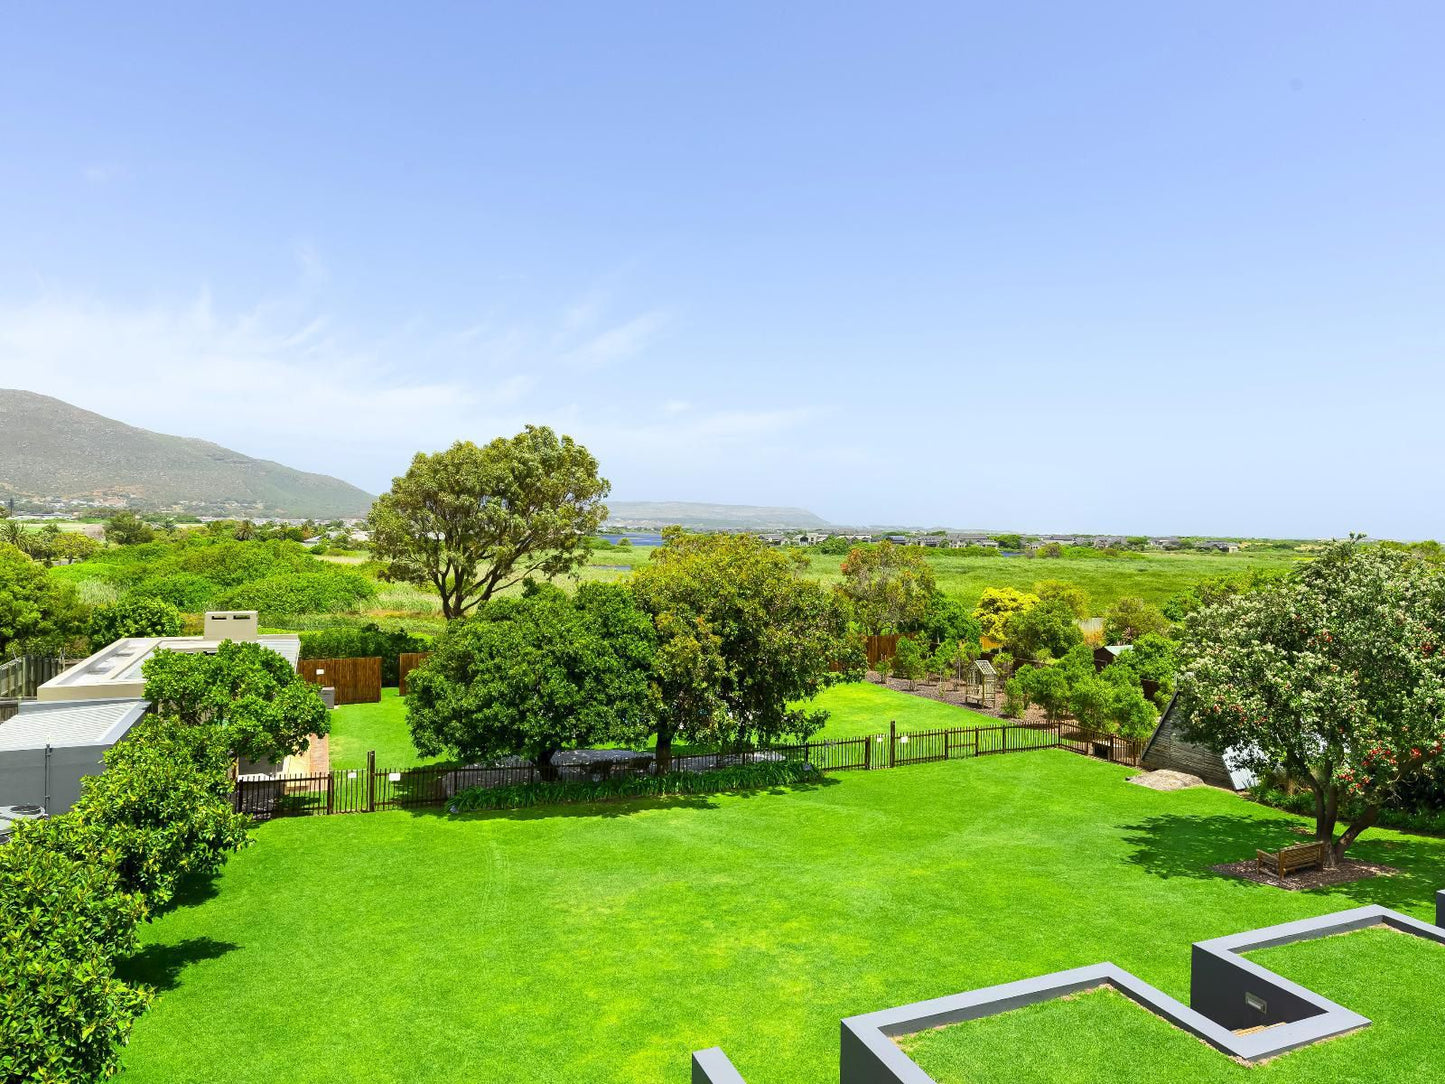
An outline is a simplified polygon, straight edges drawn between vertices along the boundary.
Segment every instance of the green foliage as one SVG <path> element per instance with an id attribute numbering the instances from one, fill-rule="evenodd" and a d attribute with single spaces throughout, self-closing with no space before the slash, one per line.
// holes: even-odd
<path id="1" fill-rule="evenodd" d="M 821 555 L 832 556 L 846 556 L 854 545 L 853 541 L 840 536 L 830 536 L 822 542 L 811 547 L 813 552 Z"/>
<path id="2" fill-rule="evenodd" d="M 132 512 L 121 511 L 106 521 L 104 532 L 107 542 L 121 546 L 133 545 L 151 542 L 155 537 L 155 530 Z"/>
<path id="3" fill-rule="evenodd" d="M 361 603 L 375 596 L 375 588 L 371 581 L 353 572 L 339 571 L 319 571 L 303 573 L 285 573 L 246 583 L 223 594 L 218 605 L 226 609 L 257 610 L 267 614 L 282 615 L 355 611 Z"/>
<path id="4" fill-rule="evenodd" d="M 113 854 L 106 842 L 69 815 L 20 827 L 10 842 L 0 847 L 0 1078 L 10 1084 L 55 1084 L 106 1079 L 117 1071 L 119 1050 L 153 995 L 114 976 L 114 961 L 136 950 L 136 928 L 146 912 L 142 900 L 123 891 Z"/>
<path id="5" fill-rule="evenodd" d="M 1056 599 L 1011 612 L 1004 622 L 1004 639 L 1013 653 L 1019 658 L 1060 658 L 1076 645 L 1083 643 L 1083 636 L 1073 613 L 1063 599 Z"/>
<path id="6" fill-rule="evenodd" d="M 1445 650 L 1445 578 L 1429 563 L 1407 553 L 1363 545 L 1353 540 L 1333 544 L 1291 577 L 1229 598 L 1189 615 L 1180 654 L 1179 697 L 1193 737 L 1220 751 L 1232 748 L 1238 761 L 1264 778 L 1278 765 L 1313 792 L 1316 804 L 1316 837 L 1331 844 L 1336 861 L 1374 820 L 1384 802 L 1445 752 Z M 1347 802 L 1360 810 L 1338 840 L 1334 835 L 1337 819 Z"/>
<path id="7" fill-rule="evenodd" d="M 910 637 L 902 637 L 897 641 L 893 663 L 893 670 L 896 675 L 913 685 L 926 673 L 927 663 L 924 647 L 917 639 Z"/>
<path id="8" fill-rule="evenodd" d="M 467 620 L 453 622 L 434 644 L 430 658 L 408 677 L 408 721 L 417 749 L 428 757 L 446 752 L 466 762 L 491 761 L 507 755 L 524 755 L 546 771 L 556 751 L 601 744 L 642 742 L 650 729 L 649 673 L 657 637 L 652 623 L 624 587 L 588 583 L 572 598 L 551 585 L 533 585 L 520 597 L 494 598 Z"/>
<path id="9" fill-rule="evenodd" d="M 660 798 L 792 785 L 817 780 L 817 771 L 808 762 L 785 760 L 734 766 L 703 772 L 688 771 L 625 777 L 594 782 L 541 782 L 502 787 L 476 787 L 460 791 L 448 808 L 451 813 L 458 813 L 643 797 Z"/>
<path id="10" fill-rule="evenodd" d="M 301 633 L 301 659 L 323 658 L 358 658 L 379 657 L 382 661 L 382 682 L 384 686 L 396 686 L 399 682 L 399 655 L 405 653 L 414 653 L 426 651 L 431 640 L 399 630 L 391 631 L 383 630 L 373 622 L 362 626 L 327 629 Z"/>
<path id="11" fill-rule="evenodd" d="M 993 541 L 997 542 L 1000 548 L 1005 550 L 1016 551 L 1022 550 L 1024 545 L 1022 538 L 1019 534 L 1005 534 L 1003 535 L 993 536 Z"/>
<path id="12" fill-rule="evenodd" d="M 248 845 L 248 817 L 232 811 L 233 784 L 228 775 L 232 761 L 222 729 L 207 725 L 196 726 L 148 715 L 126 738 L 105 753 L 105 771 L 84 779 L 82 795 L 73 812 L 80 822 L 96 830 L 116 852 L 121 888 L 142 898 L 152 910 L 169 903 L 181 878 L 191 873 L 210 873 L 219 869 L 230 853 Z"/>
<path id="13" fill-rule="evenodd" d="M 1162 613 L 1173 622 L 1182 622 L 1189 615 L 1204 608 L 1222 603 L 1238 595 L 1260 590 L 1279 582 L 1291 573 L 1288 569 L 1253 568 L 1236 575 L 1207 577 L 1168 598 L 1161 607 Z"/>
<path id="14" fill-rule="evenodd" d="M 43 566 L 13 546 L 0 543 L 0 661 L 17 652 L 30 651 L 54 651 L 83 628 L 84 616 L 73 587 L 53 579 Z"/>
<path id="15" fill-rule="evenodd" d="M 963 602 L 942 592 L 935 592 L 929 599 L 919 630 L 931 644 L 954 644 L 965 643 L 977 647 L 982 633 L 981 626 Z"/>
<path id="16" fill-rule="evenodd" d="M 1013 614 L 1028 610 L 1040 601 L 1037 595 L 1007 587 L 984 589 L 973 615 L 980 625 L 983 636 L 999 644 L 1007 641 L 1006 623 Z"/>
<path id="17" fill-rule="evenodd" d="M 1041 603 L 1060 603 L 1077 619 L 1081 620 L 1090 616 L 1088 596 L 1080 585 L 1059 580 L 1045 580 L 1037 582 L 1033 585 L 1033 592 Z"/>
<path id="18" fill-rule="evenodd" d="M 179 635 L 181 628 L 180 612 L 173 605 L 160 599 L 130 596 L 110 605 L 98 606 L 92 610 L 87 629 L 91 651 L 97 651 L 122 638 L 131 637 L 166 637 Z"/>
<path id="19" fill-rule="evenodd" d="M 1132 643 L 1142 635 L 1166 635 L 1172 630 L 1172 622 L 1160 610 L 1137 597 L 1123 597 L 1116 601 L 1104 614 L 1104 633 L 1106 641 L 1111 644 Z"/>
<path id="20" fill-rule="evenodd" d="M 850 550 L 840 568 L 843 578 L 840 590 L 851 603 L 856 620 L 871 634 L 914 631 L 922 624 L 937 587 L 932 567 L 922 547 L 896 546 L 886 541 L 875 545 L 857 546 Z"/>
<path id="21" fill-rule="evenodd" d="M 669 531 L 665 545 L 631 576 L 631 588 L 643 609 L 652 614 L 662 641 L 654 680 L 655 726 L 661 751 L 675 734 L 697 741 L 776 741 L 786 737 L 804 740 L 822 725 L 827 713 L 796 704 L 849 675 L 830 671 L 830 665 L 847 652 L 845 608 L 827 589 L 802 576 L 797 557 L 746 535 L 703 535 Z M 705 673 L 718 675 L 710 694 L 702 695 Z M 672 669 L 674 661 L 695 662 Z"/>
<path id="22" fill-rule="evenodd" d="M 964 658 L 964 650 L 958 641 L 943 640 L 939 642 L 927 659 L 927 670 L 944 682 L 954 677 L 956 670 Z"/>
<path id="23" fill-rule="evenodd" d="M 147 578 L 133 590 L 134 597 L 152 598 L 168 602 L 180 611 L 187 613 L 199 613 L 217 604 L 223 590 L 217 583 L 199 574 L 188 572 L 175 572 Z"/>
<path id="24" fill-rule="evenodd" d="M 385 563 L 386 578 L 437 589 L 446 619 L 460 617 L 505 587 L 537 575 L 550 578 L 574 572 L 586 562 L 594 534 L 608 514 L 603 501 L 611 485 L 599 476 L 597 462 L 584 447 L 546 427 L 529 426 L 511 439 L 497 438 L 482 448 L 461 440 L 444 452 L 417 455 L 405 475 L 394 479 L 391 490 L 377 499 L 369 515 L 372 554 Z"/>
<path id="25" fill-rule="evenodd" d="M 303 680 L 282 656 L 255 642 L 221 642 L 214 654 L 168 651 L 159 651 L 144 663 L 145 695 L 158 715 L 175 717 L 189 725 L 213 725 L 222 729 L 228 753 L 255 761 L 277 761 L 307 749 L 309 734 L 324 735 L 329 731 L 328 713 L 317 687 Z"/>
<path id="26" fill-rule="evenodd" d="M 51 555 L 55 560 L 73 563 L 84 561 L 96 555 L 101 547 L 98 541 L 79 531 L 59 532 L 50 544 Z"/>

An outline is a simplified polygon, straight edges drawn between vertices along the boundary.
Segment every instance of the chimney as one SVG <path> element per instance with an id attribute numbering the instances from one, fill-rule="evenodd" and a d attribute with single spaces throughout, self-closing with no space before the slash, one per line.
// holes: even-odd
<path id="1" fill-rule="evenodd" d="M 204 617 L 204 637 L 208 640 L 256 641 L 258 637 L 258 611 L 225 611 L 207 612 Z"/>

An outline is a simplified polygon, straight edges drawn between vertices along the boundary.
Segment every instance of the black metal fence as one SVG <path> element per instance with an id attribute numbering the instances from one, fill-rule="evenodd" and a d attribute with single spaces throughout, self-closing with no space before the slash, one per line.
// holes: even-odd
<path id="1" fill-rule="evenodd" d="M 708 752 L 689 752 L 672 756 L 666 770 L 700 772 L 747 764 L 775 761 L 807 762 L 820 771 L 877 770 L 941 761 L 1056 748 L 1136 767 L 1140 748 L 1123 738 L 1081 732 L 1072 724 L 1014 724 L 904 732 L 891 723 L 888 732 L 845 739 Z M 459 792 L 472 787 L 501 787 L 542 781 L 542 771 L 525 760 L 482 766 L 437 765 L 399 769 L 377 769 L 372 751 L 364 768 L 337 769 L 322 773 L 238 778 L 234 794 L 235 809 L 261 819 L 283 816 L 340 814 L 443 805 Z M 659 765 L 651 752 L 602 751 L 595 760 L 576 752 L 557 757 L 548 774 L 561 781 L 591 781 L 656 773 Z"/>

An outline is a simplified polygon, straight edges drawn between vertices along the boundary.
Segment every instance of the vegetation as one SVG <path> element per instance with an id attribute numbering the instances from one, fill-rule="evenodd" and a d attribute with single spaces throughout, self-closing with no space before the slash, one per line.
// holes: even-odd
<path id="1" fill-rule="evenodd" d="M 1054 598 L 1008 613 L 1003 622 L 1003 641 L 1018 659 L 1051 659 L 1061 657 L 1074 647 L 1083 643 L 1084 638 L 1076 618 L 1067 601 L 1061 598 Z"/>
<path id="2" fill-rule="evenodd" d="M 807 738 L 823 724 L 826 714 L 799 704 L 834 682 L 862 674 L 832 672 L 829 665 L 844 652 L 846 625 L 844 610 L 829 592 L 801 575 L 796 558 L 744 535 L 691 535 L 670 531 L 666 543 L 634 575 L 630 586 L 641 607 L 652 615 L 659 639 L 653 678 L 654 729 L 659 758 L 665 761 L 673 739 L 717 743 Z"/>
<path id="3" fill-rule="evenodd" d="M 1315 838 L 1331 844 L 1331 862 L 1337 862 L 1360 835 L 1376 821 L 1382 803 L 1445 752 L 1445 649 L 1445 581 L 1430 564 L 1407 552 L 1366 546 L 1354 540 L 1334 544 L 1292 576 L 1190 614 L 1180 655 L 1180 696 L 1193 737 L 1222 752 L 1232 748 L 1236 760 L 1266 778 L 1279 766 L 1315 795 Z M 1349 816 L 1348 828 L 1337 838 L 1334 832 L 1340 815 Z"/>
<path id="4" fill-rule="evenodd" d="M 424 652 L 429 646 L 431 640 L 409 634 L 405 630 L 386 631 L 374 623 L 367 623 L 359 628 L 345 627 L 305 632 L 300 635 L 300 657 L 304 659 L 324 658 L 357 658 L 380 657 L 383 685 L 393 687 L 399 683 L 399 658 L 401 654 Z"/>
<path id="5" fill-rule="evenodd" d="M 1125 597 L 1116 601 L 1104 615 L 1104 637 L 1108 644 L 1132 644 L 1140 637 L 1152 634 L 1167 635 L 1172 627 L 1171 621 L 1157 608 L 1136 597 Z"/>
<path id="6" fill-rule="evenodd" d="M 97 606 L 91 611 L 87 631 L 91 651 L 97 651 L 120 639 L 130 637 L 167 637 L 179 635 L 181 628 L 181 615 L 175 606 L 165 600 L 134 595 L 110 605 Z"/>
<path id="7" fill-rule="evenodd" d="M 534 576 L 550 578 L 575 572 L 587 559 L 592 537 L 608 514 L 603 501 L 611 486 L 599 476 L 597 462 L 585 448 L 545 427 L 530 426 L 512 439 L 498 438 L 481 448 L 461 440 L 444 452 L 417 455 L 406 474 L 395 479 L 391 490 L 377 499 L 369 514 L 372 552 L 384 565 L 384 575 L 389 579 L 426 586 L 438 592 L 446 619 L 461 617 L 505 588 Z"/>
<path id="8" fill-rule="evenodd" d="M 818 779 L 818 773 L 810 764 L 799 761 L 777 761 L 727 767 L 704 772 L 686 771 L 621 777 L 594 782 L 542 782 L 500 787 L 474 787 L 460 792 L 447 808 L 453 813 L 527 808 L 537 806 L 583 803 L 642 797 L 655 798 L 710 794 L 759 788 L 793 785 Z"/>
<path id="9" fill-rule="evenodd" d="M 206 1079 L 217 1084 L 361 1080 L 388 1064 L 419 1084 L 460 1079 L 552 1082 L 560 1065 L 587 1084 L 686 1080 L 690 1051 L 721 1044 L 749 1082 L 808 1084 L 836 1075 L 840 1017 L 1107 959 L 1187 1001 L 1191 941 L 1377 902 L 1427 919 L 1445 875 L 1445 843 L 1380 831 L 1357 844 L 1362 857 L 1396 866 L 1400 874 L 1316 892 L 1289 892 L 1215 876 L 1208 868 L 1292 840 L 1300 819 L 1204 787 L 1165 795 L 1122 783 L 1128 770 L 1055 750 L 871 772 L 839 773 L 808 789 L 552 807 L 454 817 L 402 812 L 281 820 L 255 828 L 257 844 L 231 859 L 212 888 L 147 926 L 134 976 L 169 989 L 137 1024 L 124 1057 L 127 1084 Z M 1374 1018 L 1371 1028 L 1247 1071 L 1189 1038 L 1197 1081 L 1431 1080 L 1445 1051 L 1435 992 L 1445 977 L 1440 948 L 1381 932 L 1384 949 L 1352 959 L 1362 933 L 1317 943 L 1329 966 L 1286 971 Z M 1011 1080 L 1042 1030 L 1039 1022 L 997 1047 L 993 1080 Z M 1141 1024 L 1094 1079 L 1119 1080 L 1122 1050 L 1148 1080 L 1151 1031 Z M 1087 1013 L 1063 1031 L 1068 1047 L 1089 1043 Z M 1378 976 L 1402 967 L 1418 981 L 1381 984 Z M 327 1043 L 295 1042 L 298 1019 Z M 301 951 L 305 978 L 277 989 L 277 976 L 295 975 Z M 606 1013 L 577 1012 L 585 1004 L 606 1004 Z M 448 975 L 466 975 L 462 996 Z"/>
<path id="10" fill-rule="evenodd" d="M 84 617 L 74 589 L 53 579 L 43 566 L 16 547 L 0 543 L 0 661 L 17 653 L 55 651 L 83 627 Z"/>
<path id="11" fill-rule="evenodd" d="M 156 713 L 193 726 L 216 726 L 223 733 L 226 750 L 233 756 L 278 763 L 286 756 L 306 751 L 310 735 L 326 735 L 329 727 L 328 713 L 317 687 L 303 680 L 284 657 L 258 643 L 225 641 L 212 653 L 159 651 L 144 663 L 145 695 Z"/>
<path id="12" fill-rule="evenodd" d="M 437 640 L 427 662 L 408 676 L 408 721 L 417 749 L 426 757 L 446 753 L 464 762 L 489 762 L 508 755 L 525 755 L 547 778 L 554 755 L 562 750 L 606 744 L 641 744 L 650 730 L 649 676 L 655 642 L 653 624 L 623 587 L 587 584 L 571 597 L 552 585 L 534 585 L 519 598 L 494 599 L 465 620 L 453 622 Z"/>
<path id="13" fill-rule="evenodd" d="M 1117 662 L 1096 673 L 1091 649 L 1079 643 L 1054 665 L 1022 667 L 1008 682 L 1006 690 L 1012 708 L 1019 710 L 1031 704 L 1040 707 L 1052 722 L 1071 715 L 1083 729 L 1093 732 L 1116 734 L 1137 742 L 1147 739 L 1157 721 L 1158 713 L 1143 695 L 1139 670 L 1128 664 Z"/>
<path id="14" fill-rule="evenodd" d="M 923 622 L 937 589 L 932 568 L 920 547 L 897 546 L 885 541 L 879 544 L 853 547 L 840 567 L 843 579 L 840 589 L 851 605 L 854 618 L 870 634 L 915 631 Z"/>
<path id="15" fill-rule="evenodd" d="M 979 622 L 983 635 L 996 643 L 1004 643 L 1007 638 L 1007 623 L 1013 615 L 1024 612 L 1038 604 L 1040 597 L 1030 592 L 1025 592 L 1006 587 L 985 589 L 974 612 L 974 618 Z"/>

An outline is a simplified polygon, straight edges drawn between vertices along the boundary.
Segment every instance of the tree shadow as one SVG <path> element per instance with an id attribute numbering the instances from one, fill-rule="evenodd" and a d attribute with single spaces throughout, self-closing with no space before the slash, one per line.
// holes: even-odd
<path id="1" fill-rule="evenodd" d="M 186 939 L 173 944 L 151 944 L 117 964 L 116 971 L 119 977 L 128 983 L 145 985 L 160 991 L 173 990 L 178 984 L 180 974 L 190 965 L 199 961 L 219 958 L 237 949 L 238 945 L 205 937 Z"/>
<path id="2" fill-rule="evenodd" d="M 678 809 L 702 811 L 721 808 L 717 799 L 725 797 L 751 799 L 766 796 L 784 796 L 793 792 L 806 792 L 839 785 L 840 780 L 823 773 L 816 773 L 816 778 L 786 784 L 756 786 L 701 795 L 684 795 L 669 797 L 620 797 L 596 801 L 542 805 L 514 809 L 480 810 L 451 814 L 445 804 L 414 807 L 407 809 L 413 816 L 455 819 L 502 819 L 523 821 L 588 818 L 616 819 L 651 810 Z"/>
<path id="3" fill-rule="evenodd" d="M 146 921 L 153 921 L 171 912 L 200 905 L 216 897 L 220 891 L 217 885 L 219 872 L 211 873 L 194 873 L 186 876 L 179 883 L 176 891 L 170 900 L 164 904 L 151 908 Z"/>
<path id="4" fill-rule="evenodd" d="M 1305 836 L 1292 833 L 1290 827 L 1312 823 L 1301 819 L 1263 819 L 1251 816 L 1223 814 L 1203 815 L 1161 814 L 1124 827 L 1124 841 L 1135 848 L 1128 860 L 1161 878 L 1182 877 L 1207 880 L 1226 877 L 1210 867 L 1252 858 L 1257 849 L 1273 851 L 1286 844 L 1305 841 Z M 1377 905 L 1404 911 L 1432 910 L 1436 891 L 1445 887 L 1445 847 L 1414 839 L 1391 839 L 1367 834 L 1348 850 L 1348 857 L 1395 867 L 1399 873 L 1298 892 L 1305 896 L 1344 895 L 1359 905 Z"/>

